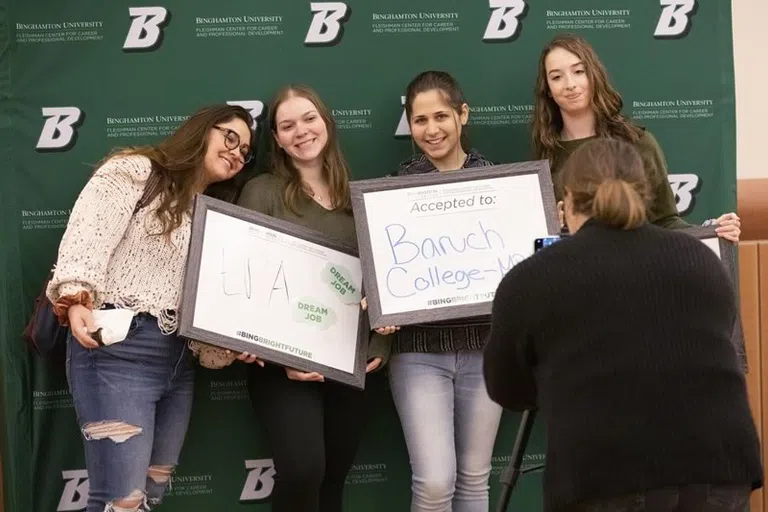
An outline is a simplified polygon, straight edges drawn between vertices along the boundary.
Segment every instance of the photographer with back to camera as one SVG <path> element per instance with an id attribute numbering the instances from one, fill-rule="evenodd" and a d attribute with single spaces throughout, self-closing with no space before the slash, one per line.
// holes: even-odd
<path id="1" fill-rule="evenodd" d="M 645 214 L 650 195 L 641 157 L 629 143 L 601 138 L 587 143 L 574 152 L 563 168 L 565 214 L 572 236 L 539 252 L 512 268 L 499 285 L 493 304 L 491 336 L 485 349 L 484 374 L 490 397 L 505 408 L 518 411 L 537 408 L 547 425 L 547 463 L 544 479 L 544 511 L 590 511 L 719 512 L 744 510 L 752 490 L 762 487 L 763 474 L 758 436 L 748 403 L 744 374 L 731 337 L 738 314 L 735 290 L 721 260 L 699 240 L 687 234 L 650 225 Z"/>

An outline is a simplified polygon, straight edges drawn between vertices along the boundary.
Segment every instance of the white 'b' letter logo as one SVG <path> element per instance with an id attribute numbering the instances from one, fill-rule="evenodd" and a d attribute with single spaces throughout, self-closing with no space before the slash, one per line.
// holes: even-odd
<path id="1" fill-rule="evenodd" d="M 163 7 L 131 7 L 128 12 L 133 19 L 123 46 L 123 50 L 149 50 L 156 49 L 160 45 L 162 37 L 162 28 L 168 17 L 168 10 Z"/>
<path id="2" fill-rule="evenodd" d="M 524 0 L 489 0 L 490 8 L 492 9 L 490 18 L 485 32 L 483 37 L 483 41 L 507 41 L 516 37 L 519 33 L 521 27 L 519 19 L 526 9 L 526 5 Z"/>
<path id="3" fill-rule="evenodd" d="M 691 17 L 695 12 L 697 5 L 697 0 L 660 0 L 662 11 L 654 33 L 654 37 L 659 38 L 677 38 L 684 37 L 690 29 L 691 23 Z"/>
<path id="4" fill-rule="evenodd" d="M 83 118 L 83 113 L 78 107 L 42 107 L 42 115 L 47 118 L 43 127 L 36 146 L 37 150 L 66 150 L 71 148 L 74 144 L 76 138 L 75 127 Z"/>
<path id="5" fill-rule="evenodd" d="M 395 137 L 409 136 L 411 132 L 410 131 L 409 125 L 406 113 L 405 108 L 403 108 L 402 114 L 395 132 Z M 406 96 L 401 96 L 401 103 L 404 107 L 406 99 Z"/>
<path id="6" fill-rule="evenodd" d="M 272 459 L 259 459 L 255 460 L 245 460 L 245 468 L 248 469 L 247 478 L 240 496 L 240 501 L 262 500 L 267 498 L 271 495 L 274 485 L 274 477 L 276 473 Z"/>
<path id="7" fill-rule="evenodd" d="M 258 121 L 261 117 L 263 113 L 264 109 L 264 104 L 262 101 L 254 100 L 242 100 L 238 101 L 227 101 L 227 105 L 239 106 L 249 111 L 250 114 L 253 119 L 253 123 L 251 129 L 255 132 L 258 126 Z"/>
<path id="8" fill-rule="evenodd" d="M 340 41 L 343 34 L 343 29 L 342 24 L 346 22 L 351 12 L 348 6 L 342 2 L 310 2 L 311 10 L 314 14 L 304 42 L 308 45 L 328 46 L 336 44 Z"/>
<path id="9" fill-rule="evenodd" d="M 65 481 L 65 485 L 57 508 L 57 512 L 79 511 L 85 510 L 87 503 L 89 488 L 89 483 L 86 470 L 70 470 L 68 471 L 62 471 L 62 476 Z"/>
<path id="10" fill-rule="evenodd" d="M 670 186 L 675 196 L 677 209 L 680 215 L 685 215 L 691 212 L 695 203 L 695 196 L 699 189 L 700 185 L 700 177 L 694 174 L 673 174 L 668 176 Z"/>

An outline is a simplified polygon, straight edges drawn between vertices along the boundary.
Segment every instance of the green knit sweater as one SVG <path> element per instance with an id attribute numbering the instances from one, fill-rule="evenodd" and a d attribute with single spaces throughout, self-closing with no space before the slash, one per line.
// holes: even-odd
<path id="1" fill-rule="evenodd" d="M 286 207 L 283 200 L 284 180 L 270 173 L 264 173 L 248 181 L 241 192 L 238 202 L 239 205 L 275 218 L 291 222 L 322 233 L 328 237 L 357 248 L 358 246 L 353 215 L 349 212 L 327 210 L 308 197 L 303 197 L 298 207 L 300 217 Z M 390 340 L 372 330 L 368 352 L 368 360 L 378 357 L 383 358 L 379 369 L 385 365 L 389 357 L 390 351 Z"/>
<path id="2" fill-rule="evenodd" d="M 635 146 L 643 160 L 653 196 L 648 208 L 648 218 L 651 223 L 669 229 L 678 229 L 692 226 L 680 217 L 677 210 L 674 195 L 668 181 L 668 173 L 665 159 L 662 151 L 654 136 L 647 129 Z M 551 171 L 555 189 L 556 199 L 559 201 L 563 199 L 564 193 L 560 177 L 560 173 L 563 164 L 576 149 L 588 141 L 596 139 L 597 135 L 585 138 L 560 142 L 562 147 L 556 150 Z"/>

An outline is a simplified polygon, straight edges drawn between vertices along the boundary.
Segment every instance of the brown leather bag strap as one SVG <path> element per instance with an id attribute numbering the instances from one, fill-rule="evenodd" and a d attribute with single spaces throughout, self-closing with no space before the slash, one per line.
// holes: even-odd
<path id="1" fill-rule="evenodd" d="M 142 208 L 148 205 L 159 193 L 160 181 L 159 173 L 153 169 L 148 178 L 142 195 L 135 207 L 134 213 L 138 212 Z"/>

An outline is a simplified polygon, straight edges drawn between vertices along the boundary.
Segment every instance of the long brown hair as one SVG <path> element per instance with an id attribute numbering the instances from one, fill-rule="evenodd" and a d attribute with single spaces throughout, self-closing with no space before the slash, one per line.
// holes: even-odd
<path id="1" fill-rule="evenodd" d="M 158 234 L 167 235 L 181 225 L 184 216 L 189 210 L 196 195 L 204 184 L 205 172 L 203 164 L 207 149 L 207 136 L 216 124 L 230 121 L 237 118 L 243 120 L 249 128 L 250 140 L 241 142 L 253 146 L 252 118 L 248 111 L 239 106 L 222 104 L 203 107 L 195 112 L 179 126 L 173 134 L 155 145 L 121 148 L 106 158 L 127 155 L 141 155 L 151 159 L 153 171 L 147 185 L 153 187 L 144 204 L 149 204 L 155 197 L 160 196 L 161 200 L 155 212 L 163 229 Z M 206 194 L 233 202 L 238 188 L 236 179 L 242 172 L 227 181 L 212 184 L 205 189 Z"/>
<path id="2" fill-rule="evenodd" d="M 610 82 L 605 68 L 594 49 L 586 40 L 579 36 L 571 34 L 561 34 L 552 39 L 541 52 L 538 67 L 538 74 L 535 89 L 535 104 L 533 118 L 532 140 L 535 159 L 549 159 L 555 168 L 561 162 L 554 162 L 555 149 L 560 147 L 560 135 L 563 128 L 563 121 L 559 106 L 551 96 L 547 80 L 546 65 L 546 58 L 551 51 L 557 48 L 563 49 L 577 56 L 584 65 L 589 82 L 592 95 L 591 101 L 596 123 L 595 130 L 597 136 L 609 138 L 616 137 L 631 143 L 637 142 L 643 133 L 643 129 L 635 125 L 622 114 L 623 101 L 620 95 Z"/>
<path id="3" fill-rule="evenodd" d="M 562 172 L 563 185 L 571 196 L 572 205 L 575 212 L 587 215 L 609 225 L 623 229 L 634 229 L 643 223 L 646 219 L 647 206 L 651 198 L 650 188 L 641 156 L 632 144 L 616 139 L 596 139 L 586 143 L 575 150 L 566 162 Z"/>
<path id="4" fill-rule="evenodd" d="M 339 146 L 336 122 L 325 104 L 311 87 L 301 84 L 290 84 L 280 88 L 271 103 L 270 112 L 270 125 L 272 134 L 270 138 L 271 170 L 274 174 L 284 179 L 286 183 L 283 195 L 284 205 L 296 215 L 300 215 L 299 203 L 310 194 L 291 158 L 278 144 L 275 138 L 277 131 L 276 113 L 281 104 L 292 97 L 298 97 L 306 99 L 314 105 L 326 126 L 328 137 L 322 156 L 322 175 L 328 184 L 331 204 L 335 210 L 351 211 L 351 203 L 349 183 L 350 171 Z"/>

